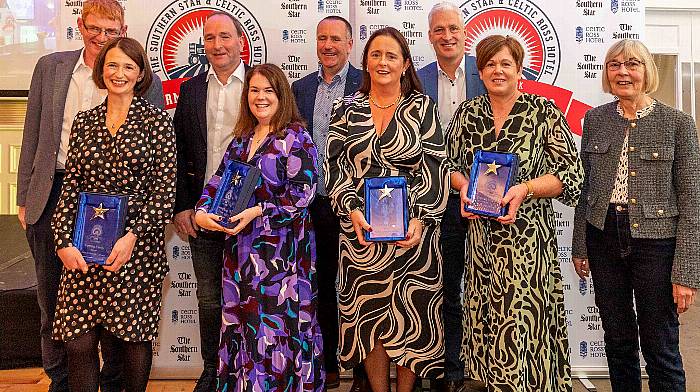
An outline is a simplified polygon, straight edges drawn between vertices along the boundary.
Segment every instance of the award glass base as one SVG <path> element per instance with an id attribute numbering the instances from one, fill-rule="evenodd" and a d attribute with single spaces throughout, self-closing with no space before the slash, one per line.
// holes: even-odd
<path id="1" fill-rule="evenodd" d="M 73 244 L 81 253 L 87 263 L 104 265 L 112 250 L 116 241 L 124 235 L 128 208 L 128 196 L 99 193 L 81 192 L 79 196 L 79 202 L 73 236 Z"/>
<path id="2" fill-rule="evenodd" d="M 407 183 L 405 177 L 398 176 L 396 177 L 375 177 L 365 179 L 365 218 L 372 228 L 372 232 L 365 232 L 365 241 L 390 242 L 404 240 L 407 234 L 408 223 Z"/>
<path id="3" fill-rule="evenodd" d="M 469 205 L 465 205 L 465 211 L 488 217 L 498 217 L 507 214 L 507 208 L 500 205 L 501 200 L 517 177 L 519 159 L 516 154 L 493 151 L 478 150 L 475 154 L 471 170 L 468 191 L 468 198 L 473 202 Z"/>
<path id="4" fill-rule="evenodd" d="M 236 226 L 237 222 L 230 222 L 229 218 L 248 208 L 254 192 L 261 178 L 261 172 L 259 168 L 236 160 L 230 160 L 227 164 L 220 181 L 219 187 L 214 198 L 210 212 L 223 217 L 219 224 L 224 227 L 229 228 Z"/>

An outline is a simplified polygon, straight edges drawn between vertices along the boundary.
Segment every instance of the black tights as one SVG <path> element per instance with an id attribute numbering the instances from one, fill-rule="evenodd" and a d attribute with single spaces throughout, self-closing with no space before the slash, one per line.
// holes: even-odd
<path id="1" fill-rule="evenodd" d="M 144 392 L 147 386 L 152 362 L 152 345 L 150 341 L 142 342 L 127 342 L 116 337 L 104 329 L 98 326 L 81 336 L 65 343 L 68 356 L 68 371 L 69 384 L 71 392 L 97 392 L 100 382 L 100 375 L 98 349 L 98 344 L 101 340 L 103 345 L 107 342 L 114 350 L 113 354 L 120 356 L 119 360 L 123 365 L 123 374 L 122 381 L 125 392 Z"/>

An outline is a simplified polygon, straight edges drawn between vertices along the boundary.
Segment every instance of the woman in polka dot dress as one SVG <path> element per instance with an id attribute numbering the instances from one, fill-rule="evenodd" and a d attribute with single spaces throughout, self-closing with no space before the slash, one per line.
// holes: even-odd
<path id="1" fill-rule="evenodd" d="M 73 123 L 62 193 L 52 222 L 58 254 L 64 265 L 59 291 L 54 326 L 54 338 L 65 341 L 68 355 L 70 391 L 97 391 L 99 382 L 98 341 L 107 342 L 124 358 L 123 382 L 126 391 L 145 391 L 150 370 L 153 340 L 157 333 L 163 280 L 168 270 L 164 247 L 164 229 L 172 214 L 175 189 L 175 138 L 170 119 L 165 112 L 151 105 L 141 96 L 150 86 L 152 73 L 143 49 L 137 41 L 127 38 L 116 38 L 102 49 L 95 63 L 93 79 L 98 87 L 108 89 L 107 99 L 101 105 L 78 114 Z M 88 265 L 72 243 L 72 236 L 78 204 L 79 193 L 84 191 L 129 195 L 126 234 L 118 240 L 107 260 L 108 266 Z"/>

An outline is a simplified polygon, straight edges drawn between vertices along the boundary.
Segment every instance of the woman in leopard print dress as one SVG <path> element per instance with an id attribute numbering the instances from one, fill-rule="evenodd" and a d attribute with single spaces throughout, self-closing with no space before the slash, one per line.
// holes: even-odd
<path id="1" fill-rule="evenodd" d="M 452 187 L 462 192 L 462 215 L 470 219 L 467 249 L 467 273 L 465 279 L 465 349 L 470 369 L 474 377 L 486 383 L 489 391 L 509 391 L 556 392 L 572 391 L 563 292 L 555 229 L 553 198 L 572 206 L 578 198 L 582 181 L 582 167 L 568 126 L 561 111 L 546 98 L 518 92 L 517 85 L 523 70 L 523 48 L 513 38 L 491 35 L 477 45 L 477 66 L 488 93 L 462 104 L 456 113 L 447 132 L 448 160 L 451 171 Z M 469 172 L 477 150 L 493 150 L 518 154 L 520 162 L 517 180 L 502 200 L 503 205 L 510 203 L 507 213 L 496 219 L 484 219 L 464 211 L 468 181 L 465 177 Z"/>

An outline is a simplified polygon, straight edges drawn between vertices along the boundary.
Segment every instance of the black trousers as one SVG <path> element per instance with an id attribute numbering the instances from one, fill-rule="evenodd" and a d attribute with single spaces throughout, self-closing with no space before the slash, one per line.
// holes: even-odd
<path id="1" fill-rule="evenodd" d="M 326 372 L 337 372 L 339 368 L 337 356 L 339 327 L 338 322 L 338 309 L 336 287 L 336 279 L 339 262 L 339 247 L 340 221 L 333 211 L 328 197 L 316 195 L 309 209 L 315 233 L 316 245 L 316 266 L 318 282 L 318 298 L 317 315 L 323 338 L 324 359 Z"/>
<path id="2" fill-rule="evenodd" d="M 675 238 L 659 239 L 640 239 L 631 237 L 629 216 L 626 211 L 618 211 L 612 205 L 608 212 L 603 232 L 588 223 L 586 234 L 587 250 L 592 277 L 595 289 L 595 301 L 600 313 L 604 332 L 604 340 L 612 390 L 616 392 L 640 392 L 642 388 L 639 353 L 640 347 L 646 363 L 646 370 L 649 377 L 649 388 L 651 392 L 678 392 L 686 390 L 686 381 L 679 346 L 679 327 L 678 316 L 672 293 L 671 273 L 675 249 Z"/>
<path id="3" fill-rule="evenodd" d="M 459 194 L 449 194 L 447 208 L 444 213 L 441 223 L 441 230 L 439 242 L 443 258 L 443 290 L 444 296 L 443 307 L 445 350 L 445 380 L 450 381 L 462 380 L 464 376 L 464 364 L 460 359 L 463 336 L 463 328 L 462 324 L 463 314 L 462 300 L 463 292 L 463 278 L 465 271 L 466 255 L 465 251 L 466 243 L 467 220 L 461 216 Z"/>
<path id="4" fill-rule="evenodd" d="M 222 285 L 221 281 L 222 275 L 225 234 L 221 232 L 212 232 L 199 230 L 196 238 L 189 236 L 193 268 L 197 282 L 197 291 L 199 324 L 201 347 L 201 353 L 204 364 L 204 369 L 210 371 L 216 371 L 218 364 L 218 355 L 222 317 Z"/>

